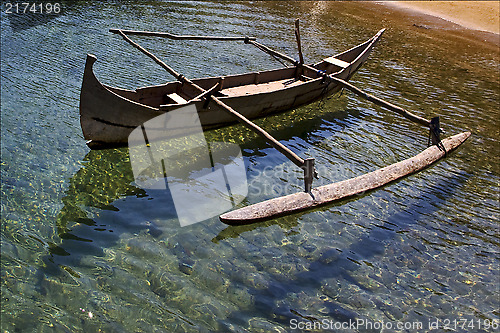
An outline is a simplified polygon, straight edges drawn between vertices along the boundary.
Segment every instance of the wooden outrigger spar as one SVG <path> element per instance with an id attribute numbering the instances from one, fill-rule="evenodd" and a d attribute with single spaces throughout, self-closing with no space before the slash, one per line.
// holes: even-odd
<path id="1" fill-rule="evenodd" d="M 219 217 L 222 222 L 232 225 L 252 223 L 330 203 L 337 200 L 377 188 L 425 168 L 455 149 L 470 136 L 470 132 L 465 132 L 440 141 L 439 117 L 427 120 L 379 98 L 364 92 L 347 81 L 366 60 L 371 50 L 378 41 L 384 30 L 380 30 L 374 37 L 356 47 L 312 65 L 304 64 L 301 47 L 298 19 L 295 24 L 295 33 L 299 54 L 299 61 L 273 50 L 250 37 L 182 36 L 167 33 L 110 29 L 111 32 L 119 34 L 123 39 L 151 58 L 178 80 L 164 85 L 143 88 L 132 91 L 105 86 L 99 82 L 93 73 L 94 56 L 88 55 L 80 101 L 81 123 L 85 138 L 89 140 L 88 145 L 93 149 L 125 144 L 132 130 L 152 118 L 188 104 L 195 104 L 204 130 L 238 121 L 259 135 L 304 171 L 305 191 L 256 204 L 223 214 Z M 250 120 L 268 114 L 282 111 L 308 103 L 343 88 L 347 89 L 376 104 L 395 112 L 416 123 L 429 128 L 429 141 L 432 145 L 421 153 L 411 158 L 349 180 L 312 189 L 313 178 L 317 177 L 312 157 L 304 160 Z M 223 77 L 191 80 L 180 74 L 144 48 L 130 39 L 127 35 L 137 35 L 163 37 L 178 40 L 219 40 L 244 41 L 275 57 L 291 62 L 294 67 L 258 73 L 252 73 Z M 110 108 L 106 112 L 102 112 L 103 107 Z"/>

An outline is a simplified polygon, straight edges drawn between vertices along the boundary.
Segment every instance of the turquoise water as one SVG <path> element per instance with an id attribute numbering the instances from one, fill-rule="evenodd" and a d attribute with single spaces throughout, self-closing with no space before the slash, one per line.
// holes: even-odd
<path id="1" fill-rule="evenodd" d="M 499 62 L 498 38 L 366 3 L 266 2 L 169 2 L 153 1 L 132 3 L 76 1 L 63 3 L 61 15 L 49 17 L 2 14 L 1 51 L 1 254 L 2 330 L 6 332 L 185 332 L 248 332 L 291 331 L 293 319 L 310 325 L 325 319 L 337 323 L 353 321 L 423 323 L 423 332 L 435 321 L 459 331 L 495 331 L 486 324 L 500 320 L 499 235 Z M 361 43 L 383 27 L 388 28 L 367 64 L 351 79 L 356 85 L 425 117 L 439 115 L 448 136 L 468 129 L 474 134 L 458 151 L 429 169 L 380 189 L 327 207 L 249 226 L 227 227 L 214 218 L 181 229 L 169 196 L 135 187 L 127 148 L 91 152 L 86 146 L 80 130 L 78 107 L 80 88 L 86 53 L 96 54 L 95 72 L 103 83 L 130 89 L 172 80 L 159 66 L 108 31 L 109 27 L 191 34 L 256 36 L 263 43 L 289 54 L 296 55 L 292 22 L 300 16 L 304 55 L 309 63 Z M 315 157 L 321 174 L 317 185 L 350 178 L 414 155 L 426 147 L 427 133 L 418 126 L 346 93 L 256 122 L 302 157 Z M 148 38 L 134 38 L 190 78 L 268 69 L 281 66 L 275 60 L 243 43 L 178 42 Z M 236 142 L 242 149 L 249 182 L 249 194 L 243 205 L 301 190 L 300 171 L 242 125 L 206 132 L 207 141 Z M 362 326 L 345 331 L 381 331 L 375 327 Z M 454 320 L 471 326 L 453 327 Z"/>

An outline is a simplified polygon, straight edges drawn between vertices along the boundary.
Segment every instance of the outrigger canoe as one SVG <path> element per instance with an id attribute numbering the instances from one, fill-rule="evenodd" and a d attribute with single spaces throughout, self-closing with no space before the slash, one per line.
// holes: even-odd
<path id="1" fill-rule="evenodd" d="M 248 224 L 321 206 L 360 193 L 378 188 L 428 167 L 460 146 L 472 133 L 464 132 L 442 140 L 439 117 L 428 120 L 361 90 L 347 81 L 361 67 L 380 38 L 384 29 L 365 42 L 346 51 L 310 65 L 303 63 L 298 22 L 296 19 L 295 30 L 300 62 L 255 41 L 254 37 L 181 36 L 164 33 L 113 29 L 109 31 L 122 35 L 123 39 L 151 58 L 178 80 L 158 86 L 139 88 L 134 91 L 111 87 L 100 83 L 92 71 L 97 57 L 88 54 L 83 80 L 80 103 L 81 124 L 88 147 L 101 148 L 126 145 L 131 132 L 141 126 L 149 120 L 184 106 L 195 105 L 203 130 L 228 125 L 238 121 L 255 132 L 304 171 L 305 191 L 255 204 L 226 213 L 219 217 L 222 222 L 232 225 Z M 429 132 L 428 148 L 411 158 L 354 178 L 316 188 L 312 187 L 313 178 L 317 178 L 313 158 L 303 159 L 250 120 L 301 106 L 338 91 L 344 88 L 378 105 L 397 113 L 411 121 L 426 127 Z M 142 35 L 164 37 L 174 39 L 217 40 L 242 40 L 274 56 L 290 62 L 295 66 L 266 71 L 190 80 L 176 71 L 131 39 L 127 35 Z"/>
<path id="2" fill-rule="evenodd" d="M 160 85 L 128 90 L 113 87 L 100 83 L 93 71 L 93 66 L 97 59 L 94 55 L 87 55 L 80 100 L 81 127 L 88 146 L 95 149 L 126 145 L 128 137 L 133 130 L 147 121 L 160 115 L 188 104 L 195 104 L 204 130 L 236 123 L 236 119 L 224 111 L 215 103 L 208 104 L 198 91 L 190 85 L 175 81 Z M 217 88 L 213 95 L 248 119 L 253 119 L 288 110 L 304 105 L 339 91 L 342 86 L 319 75 L 317 71 L 347 81 L 366 61 L 370 53 L 379 40 L 384 30 L 380 30 L 377 34 L 368 40 L 346 51 L 324 59 L 317 63 L 311 65 L 316 71 L 291 67 L 286 67 L 272 70 L 225 76 L 192 79 L 193 83 L 204 89 L 208 90 L 218 84 Z"/>

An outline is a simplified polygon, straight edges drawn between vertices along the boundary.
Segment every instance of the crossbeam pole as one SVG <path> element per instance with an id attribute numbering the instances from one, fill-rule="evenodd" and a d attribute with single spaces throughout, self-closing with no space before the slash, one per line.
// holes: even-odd
<path id="1" fill-rule="evenodd" d="M 176 35 L 164 32 L 158 32 L 140 31 L 117 29 L 110 29 L 109 31 L 113 33 L 120 34 L 122 33 L 128 35 L 133 35 L 146 36 L 167 38 L 175 40 L 207 40 L 230 41 L 238 41 L 253 40 L 257 39 L 254 37 L 244 37 L 234 36 L 236 37 L 231 36 L 227 37 L 228 36 L 204 36 L 182 35 Z"/>

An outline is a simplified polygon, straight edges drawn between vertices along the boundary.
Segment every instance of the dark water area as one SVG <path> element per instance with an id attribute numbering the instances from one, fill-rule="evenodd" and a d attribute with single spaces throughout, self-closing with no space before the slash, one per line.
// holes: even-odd
<path id="1" fill-rule="evenodd" d="M 429 323 L 439 322 L 439 331 L 452 328 L 459 332 L 497 332 L 500 313 L 499 200 L 500 36 L 466 29 L 446 22 L 367 2 L 227 2 L 151 1 L 131 2 L 63 1 L 58 15 L 42 16 L 6 13 L 2 6 L 1 31 L 1 330 L 7 332 L 290 332 L 297 324 L 365 322 L 373 326 L 346 327 L 346 332 L 431 331 Z M 259 42 L 296 57 L 293 22 L 299 16 L 305 62 L 315 62 L 363 42 L 382 28 L 387 29 L 367 62 L 350 80 L 359 87 L 428 119 L 439 114 L 446 136 L 469 130 L 473 135 L 460 149 L 428 169 L 374 191 L 315 210 L 252 225 L 230 228 L 214 218 L 181 228 L 169 193 L 139 188 L 134 180 L 128 148 L 90 151 L 85 144 L 79 122 L 79 98 L 86 53 L 96 54 L 95 74 L 104 84 L 129 89 L 172 81 L 166 72 L 117 36 L 108 32 L 109 28 L 160 31 L 183 34 L 255 36 Z M 427 131 L 397 115 L 346 92 L 288 112 L 255 121 L 302 157 L 314 157 L 321 177 L 314 185 L 322 185 L 357 176 L 415 155 L 427 146 Z M 249 72 L 281 67 L 273 58 L 240 42 L 227 43 L 180 41 L 136 37 L 137 41 L 189 78 Z M 205 132 L 206 140 L 237 143 L 242 151 L 248 178 L 248 195 L 241 206 L 302 190 L 301 171 L 245 127 L 238 125 Z M 397 328 L 396 323 L 423 325 Z M 381 322 L 393 324 L 382 330 Z"/>

